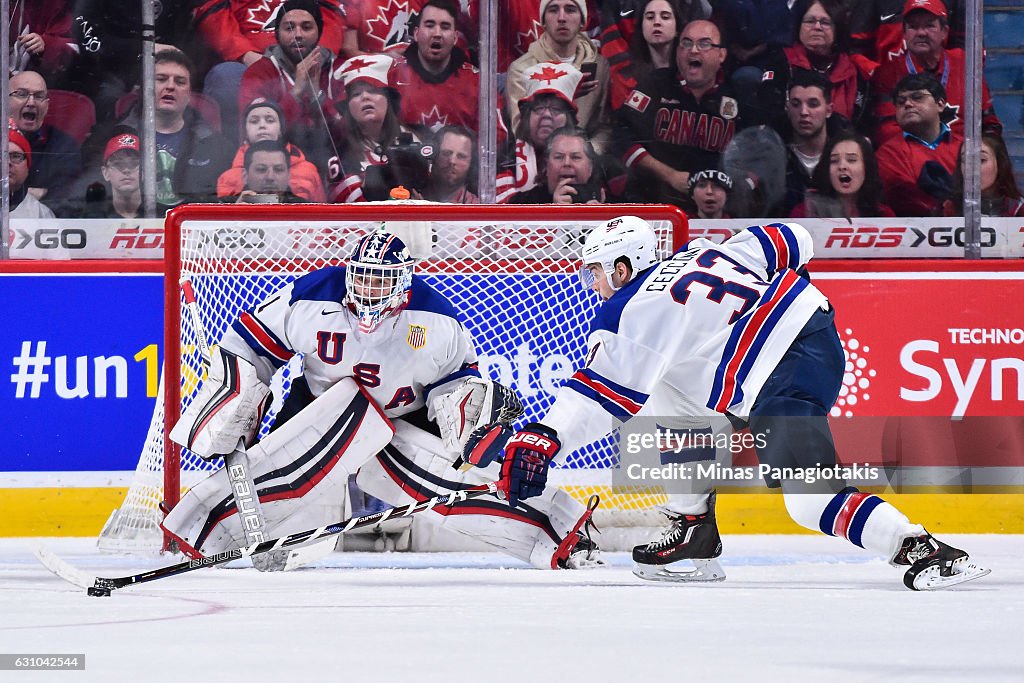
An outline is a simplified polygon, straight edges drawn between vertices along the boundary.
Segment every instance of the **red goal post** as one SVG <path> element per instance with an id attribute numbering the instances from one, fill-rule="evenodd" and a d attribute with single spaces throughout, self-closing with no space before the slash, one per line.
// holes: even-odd
<path id="1" fill-rule="evenodd" d="M 185 205 L 168 212 L 165 224 L 165 322 L 163 404 L 156 411 L 133 484 L 122 508 L 113 515 L 101 535 L 100 546 L 118 550 L 149 548 L 153 542 L 152 528 L 180 498 L 181 492 L 214 466 L 166 440 L 167 433 L 197 388 L 202 372 L 194 331 L 183 309 L 179 280 L 190 278 L 211 343 L 216 342 L 241 311 L 250 308 L 290 280 L 315 268 L 343 263 L 359 238 L 385 224 L 390 230 L 422 237 L 411 249 L 430 255 L 419 262 L 416 270 L 454 303 L 475 340 L 483 372 L 518 390 L 531 417 L 539 417 L 550 404 L 557 387 L 582 360 L 589 323 L 599 301 L 580 286 L 577 275 L 581 242 L 589 230 L 618 215 L 638 215 L 655 226 L 663 256 L 675 251 L 688 240 L 687 218 L 678 208 L 659 205 L 454 205 L 410 202 L 341 205 Z M 605 442 L 569 459 L 558 483 L 580 498 L 598 489 L 610 505 L 605 526 L 645 526 L 659 495 L 627 495 L 608 501 L 608 472 L 616 456 Z"/>

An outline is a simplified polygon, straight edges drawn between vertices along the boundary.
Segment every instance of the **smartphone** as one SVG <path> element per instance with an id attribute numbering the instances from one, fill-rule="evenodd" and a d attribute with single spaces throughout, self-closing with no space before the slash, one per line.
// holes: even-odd
<path id="1" fill-rule="evenodd" d="M 584 76 L 583 80 L 586 81 L 595 79 L 596 77 L 597 63 L 585 63 L 581 65 L 580 70 Z"/>
<path id="2" fill-rule="evenodd" d="M 592 200 L 602 202 L 601 193 L 601 188 L 600 183 L 596 182 L 593 179 L 586 183 L 572 183 L 568 186 L 575 189 L 576 193 L 572 198 L 572 203 L 585 203 Z"/>

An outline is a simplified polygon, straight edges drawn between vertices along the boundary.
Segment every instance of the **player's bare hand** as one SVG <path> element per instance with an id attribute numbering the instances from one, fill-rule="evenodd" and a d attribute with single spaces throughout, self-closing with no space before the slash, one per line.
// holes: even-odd
<path id="1" fill-rule="evenodd" d="M 571 204 L 578 191 L 570 185 L 575 179 L 571 177 L 559 179 L 558 183 L 552 193 L 552 203 L 557 204 Z"/>
<path id="2" fill-rule="evenodd" d="M 45 48 L 45 40 L 38 33 L 28 33 L 19 37 L 18 41 L 25 50 L 34 55 L 42 53 Z"/>
<path id="3" fill-rule="evenodd" d="M 245 189 L 241 191 L 235 203 L 249 203 L 251 197 L 255 197 L 257 193 L 252 190 Z"/>

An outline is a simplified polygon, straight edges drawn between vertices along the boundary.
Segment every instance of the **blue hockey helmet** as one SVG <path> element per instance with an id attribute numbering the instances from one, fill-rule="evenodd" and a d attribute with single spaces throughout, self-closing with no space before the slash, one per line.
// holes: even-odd
<path id="1" fill-rule="evenodd" d="M 412 284 L 414 262 L 404 242 L 396 236 L 384 231 L 378 231 L 367 235 L 360 239 L 347 264 L 346 275 L 347 301 L 359 319 L 359 331 L 366 333 L 373 333 L 387 317 L 400 311 L 407 303 Z"/>

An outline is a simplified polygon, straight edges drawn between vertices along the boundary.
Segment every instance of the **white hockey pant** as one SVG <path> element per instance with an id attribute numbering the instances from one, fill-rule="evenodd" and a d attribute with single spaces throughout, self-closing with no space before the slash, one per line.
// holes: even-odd
<path id="1" fill-rule="evenodd" d="M 540 568 L 550 568 L 552 556 L 561 541 L 585 512 L 585 506 L 557 487 L 550 487 L 540 496 L 528 499 L 512 509 L 505 500 L 489 496 L 472 500 L 450 507 L 436 507 L 418 516 L 427 522 L 471 537 Z M 501 466 L 495 463 L 484 469 L 472 468 L 462 473 L 451 467 L 453 457 L 446 452 L 440 439 L 414 426 L 397 421 L 395 438 L 377 457 L 367 462 L 358 472 L 356 482 L 363 491 L 394 506 L 401 506 L 477 484 L 498 480 Z"/>

